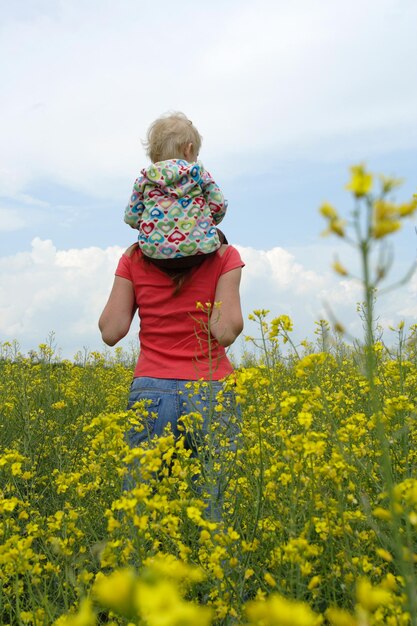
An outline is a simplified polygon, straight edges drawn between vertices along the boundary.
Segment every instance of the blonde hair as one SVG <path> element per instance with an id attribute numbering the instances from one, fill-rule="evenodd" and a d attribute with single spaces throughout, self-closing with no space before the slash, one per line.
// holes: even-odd
<path id="1" fill-rule="evenodd" d="M 184 149 L 191 143 L 193 147 L 193 154 L 196 160 L 201 146 L 202 138 L 198 131 L 189 119 L 182 112 L 173 112 L 160 117 L 152 123 L 147 132 L 147 140 L 143 142 L 147 155 L 153 163 L 171 159 L 184 159 Z"/>

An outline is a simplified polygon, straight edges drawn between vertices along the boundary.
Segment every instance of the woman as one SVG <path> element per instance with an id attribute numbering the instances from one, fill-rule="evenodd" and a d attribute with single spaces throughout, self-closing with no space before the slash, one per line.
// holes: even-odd
<path id="1" fill-rule="evenodd" d="M 142 399 L 148 400 L 150 417 L 146 429 L 139 431 L 132 429 L 127 436 L 130 447 L 136 447 L 149 435 L 161 436 L 168 423 L 175 436 L 179 437 L 178 421 L 182 416 L 198 409 L 204 417 L 203 432 L 208 432 L 212 419 L 227 421 L 227 415 L 213 413 L 214 399 L 223 386 L 221 381 L 233 375 L 233 369 L 224 349 L 231 345 L 242 331 L 243 323 L 239 291 L 243 263 L 238 252 L 233 246 L 223 245 L 213 254 L 208 256 L 201 265 L 180 271 L 161 269 L 146 258 L 136 244 L 128 249 L 120 259 L 111 293 L 99 321 L 103 341 L 112 347 L 128 333 L 136 309 L 138 309 L 140 324 L 140 351 L 129 396 L 129 408 Z M 209 382 L 202 392 L 190 398 L 190 382 L 201 380 Z M 233 392 L 225 393 L 225 404 L 234 405 Z"/>

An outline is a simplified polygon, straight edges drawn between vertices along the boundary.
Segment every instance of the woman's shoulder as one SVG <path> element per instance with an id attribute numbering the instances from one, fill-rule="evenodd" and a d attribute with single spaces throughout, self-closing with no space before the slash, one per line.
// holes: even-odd
<path id="1" fill-rule="evenodd" d="M 222 271 L 226 271 L 239 267 L 243 267 L 245 264 L 242 259 L 238 250 L 232 245 L 228 244 L 224 244 L 217 250 L 217 257 L 219 260 Z"/>
<path id="2" fill-rule="evenodd" d="M 240 254 L 237 248 L 230 244 L 224 244 L 218 249 L 217 253 L 221 258 L 238 257 L 240 258 Z"/>
<path id="3" fill-rule="evenodd" d="M 139 253 L 140 252 L 139 247 L 137 243 L 135 243 L 133 244 L 127 248 L 123 254 L 128 257 L 132 257 L 135 253 Z"/>
<path id="4" fill-rule="evenodd" d="M 222 258 L 226 253 L 227 255 L 234 254 L 239 254 L 238 250 L 232 245 L 230 244 L 222 244 L 220 248 L 218 249 L 218 253 Z"/>

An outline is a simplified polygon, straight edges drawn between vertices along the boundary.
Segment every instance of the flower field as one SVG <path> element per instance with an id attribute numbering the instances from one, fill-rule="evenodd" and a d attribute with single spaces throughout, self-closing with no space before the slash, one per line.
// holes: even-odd
<path id="1" fill-rule="evenodd" d="M 226 394 L 213 398 L 210 407 L 211 428 L 208 437 L 202 437 L 198 397 L 210 392 L 210 383 L 198 383 L 188 391 L 195 399 L 195 411 L 183 417 L 183 433 L 195 440 L 199 453 L 192 456 L 183 436 L 176 440 L 170 432 L 130 451 L 123 436 L 131 426 L 141 430 L 152 417 L 151 408 L 139 403 L 130 411 L 125 411 L 133 367 L 119 348 L 112 355 L 95 353 L 70 361 L 59 359 L 48 344 L 23 356 L 12 343 L 3 343 L 0 353 L 0 624 L 9 625 L 95 626 L 101 624 L 155 626 L 241 625 L 246 626 L 401 626 L 417 624 L 417 410 L 417 327 L 397 326 L 392 348 L 374 337 L 373 301 L 377 284 L 385 272 L 378 265 L 374 282 L 370 272 L 371 246 L 398 228 L 399 220 L 416 209 L 417 202 L 396 206 L 382 200 L 395 183 L 385 179 L 382 199 L 372 201 L 372 175 L 356 166 L 349 187 L 357 201 L 366 200 L 369 225 L 357 247 L 363 253 L 365 342 L 344 342 L 341 325 L 318 321 L 315 341 L 292 346 L 292 321 L 285 314 L 271 319 L 267 311 L 255 311 L 252 318 L 258 322 L 259 336 L 251 340 L 261 348 L 254 356 L 245 356 L 236 374 L 235 388 L 241 414 L 227 404 Z M 328 203 L 321 208 L 331 233 L 347 238 L 346 225 Z M 230 410 L 234 437 L 230 437 L 217 417 Z M 338 262 L 334 270 L 347 276 L 349 271 Z M 224 495 L 220 503 L 214 499 L 220 485 Z"/>
<path id="2" fill-rule="evenodd" d="M 276 328 L 288 328 L 288 317 L 268 322 L 263 311 L 257 312 L 267 344 L 269 361 L 239 370 L 236 389 L 242 406 L 242 435 L 236 451 L 224 446 L 214 458 L 213 473 L 228 472 L 222 520 L 206 514 L 207 496 L 194 486 L 204 464 L 203 458 L 191 458 L 179 439 L 176 443 L 171 435 L 150 442 L 134 454 L 142 480 L 122 493 L 122 480 L 132 456 L 123 439 L 127 423 L 142 421 L 147 407 L 125 412 L 131 368 L 94 353 L 82 365 L 56 359 L 47 345 L 29 357 L 10 355 L 10 346 L 4 346 L 0 380 L 1 421 L 0 582 L 1 624 L 250 624 L 409 624 L 415 586 L 414 570 L 417 517 L 416 440 L 417 351 L 414 333 L 407 342 L 400 331 L 401 350 L 394 356 L 376 343 L 378 412 L 370 403 L 370 391 L 360 354 L 339 343 L 325 352 L 306 348 L 300 358 L 283 358 L 278 351 Z M 198 430 L 198 415 L 190 414 L 185 427 Z M 324 338 L 321 324 L 318 341 Z"/>

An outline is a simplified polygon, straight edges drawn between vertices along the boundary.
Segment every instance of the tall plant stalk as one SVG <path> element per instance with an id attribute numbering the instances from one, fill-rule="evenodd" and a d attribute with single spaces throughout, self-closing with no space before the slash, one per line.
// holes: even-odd
<path id="1" fill-rule="evenodd" d="M 341 220 L 336 210 L 328 203 L 322 205 L 320 211 L 328 221 L 328 233 L 336 234 L 359 251 L 361 274 L 360 280 L 363 290 L 363 305 L 365 329 L 364 345 L 365 371 L 369 387 L 369 395 L 368 400 L 369 414 L 374 416 L 377 442 L 381 451 L 380 466 L 384 489 L 387 494 L 390 518 L 391 550 L 394 554 L 394 565 L 403 580 L 406 593 L 405 607 L 410 616 L 411 626 L 417 626 L 417 588 L 413 560 L 408 554 L 408 548 L 403 539 L 402 520 L 395 494 L 395 481 L 390 450 L 390 444 L 385 432 L 383 408 L 376 382 L 377 368 L 374 327 L 375 321 L 375 305 L 378 283 L 388 274 L 391 259 L 380 248 L 385 245 L 385 238 L 400 228 L 402 219 L 414 213 L 417 208 L 417 197 L 406 203 L 396 204 L 389 199 L 390 192 L 400 184 L 400 180 L 381 177 L 381 189 L 379 195 L 375 196 L 372 192 L 375 177 L 364 169 L 363 165 L 351 167 L 352 177 L 346 188 L 353 193 L 355 200 L 352 225 L 353 238 L 347 230 L 345 221 Z M 337 261 L 333 266 L 336 272 L 343 276 L 350 276 L 349 271 Z M 380 247 L 379 262 L 374 272 L 372 265 L 375 248 Z M 399 284 L 403 283 L 412 273 L 410 270 Z M 415 267 L 414 262 L 411 271 Z"/>

